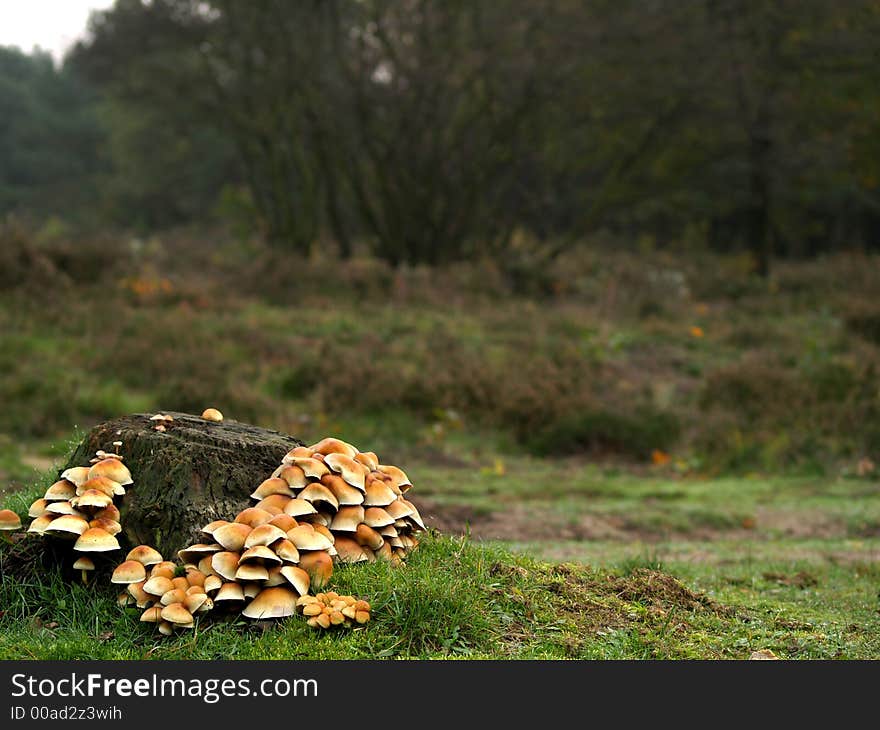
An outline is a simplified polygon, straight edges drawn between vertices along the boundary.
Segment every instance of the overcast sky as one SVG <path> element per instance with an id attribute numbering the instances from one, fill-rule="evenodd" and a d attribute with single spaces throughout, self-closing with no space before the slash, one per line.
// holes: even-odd
<path id="1" fill-rule="evenodd" d="M 60 59 L 64 52 L 84 33 L 90 10 L 106 8 L 113 4 L 113 0 L 0 0 L 0 45 L 14 45 L 29 53 L 36 45 L 52 53 L 56 59 Z"/>

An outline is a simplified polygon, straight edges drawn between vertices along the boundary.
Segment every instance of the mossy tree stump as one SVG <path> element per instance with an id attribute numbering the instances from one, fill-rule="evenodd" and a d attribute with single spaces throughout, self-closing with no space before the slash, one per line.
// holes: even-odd
<path id="1" fill-rule="evenodd" d="M 216 519 L 228 519 L 250 504 L 249 495 L 279 465 L 285 453 L 302 442 L 288 435 L 234 421 L 211 422 L 189 414 L 163 411 L 173 417 L 173 421 L 160 422 L 167 428 L 164 432 L 155 430 L 149 414 L 136 414 L 115 419 L 94 427 L 78 446 L 65 467 L 88 465 L 97 450 L 120 453 L 135 482 L 128 487 L 121 506 L 122 533 L 117 536 L 124 550 L 141 543 L 155 546 L 166 559 L 176 559 L 177 550 L 197 541 L 199 528 Z M 113 444 L 114 440 L 123 442 L 117 451 Z"/>

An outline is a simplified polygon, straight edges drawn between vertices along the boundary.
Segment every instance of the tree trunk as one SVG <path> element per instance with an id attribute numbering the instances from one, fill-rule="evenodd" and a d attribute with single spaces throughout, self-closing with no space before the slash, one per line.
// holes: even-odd
<path id="1" fill-rule="evenodd" d="M 117 537 L 124 550 L 139 544 L 148 544 L 158 549 L 166 559 L 176 559 L 176 550 L 198 541 L 197 534 L 202 526 L 215 519 L 231 519 L 238 511 L 250 505 L 249 495 L 280 463 L 287 451 L 302 443 L 288 435 L 234 421 L 210 422 L 196 416 L 164 411 L 174 417 L 173 421 L 163 423 L 165 432 L 156 431 L 148 413 L 125 416 L 99 425 L 92 429 L 73 453 L 66 467 L 87 465 L 98 449 L 114 452 L 113 441 L 122 441 L 119 451 L 134 480 L 127 488 L 120 507 L 122 531 Z"/>

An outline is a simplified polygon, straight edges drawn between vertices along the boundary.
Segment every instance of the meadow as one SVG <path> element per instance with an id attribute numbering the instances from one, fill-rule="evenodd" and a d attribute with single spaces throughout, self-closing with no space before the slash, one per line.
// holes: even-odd
<path id="1" fill-rule="evenodd" d="M 523 243 L 506 261 L 394 270 L 366 256 L 341 261 L 330 253 L 307 260 L 220 236 L 71 240 L 51 230 L 33 232 L 6 224 L 0 237 L 0 502 L 21 511 L 48 482 L 84 431 L 101 420 L 131 412 L 220 408 L 228 417 L 288 432 L 308 443 L 332 433 L 405 468 L 415 484 L 412 495 L 434 533 L 400 571 L 379 564 L 336 571 L 337 589 L 366 595 L 375 606 L 375 623 L 343 636 L 314 636 L 301 621 L 288 621 L 276 632 L 228 622 L 201 626 L 191 635 L 162 641 L 115 605 L 113 593 L 66 584 L 51 573 L 1 574 L 0 658 L 190 658 L 235 657 L 744 658 L 763 648 L 785 658 L 868 658 L 877 656 L 880 483 L 873 460 L 880 450 L 880 308 L 871 296 L 880 289 L 877 257 L 855 254 L 780 263 L 769 282 L 751 276 L 746 259 L 701 251 L 624 251 L 598 246 L 547 263 Z"/>

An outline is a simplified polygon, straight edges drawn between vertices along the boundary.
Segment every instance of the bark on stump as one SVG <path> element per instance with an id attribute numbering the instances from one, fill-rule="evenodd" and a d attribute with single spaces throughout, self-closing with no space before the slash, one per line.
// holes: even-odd
<path id="1" fill-rule="evenodd" d="M 162 411 L 174 417 L 173 421 L 161 422 L 166 428 L 165 432 L 156 431 L 150 414 L 138 414 L 118 418 L 94 427 L 76 449 L 65 467 L 88 465 L 98 449 L 114 453 L 113 441 L 122 441 L 119 451 L 135 482 L 128 486 L 120 508 L 122 531 L 117 537 L 124 550 L 139 544 L 148 544 L 159 550 L 166 559 L 175 560 L 177 550 L 197 541 L 198 530 L 208 522 L 218 519 L 232 519 L 237 512 L 251 504 L 250 493 L 279 465 L 286 452 L 302 443 L 289 435 L 234 421 L 210 422 L 189 414 Z"/>

